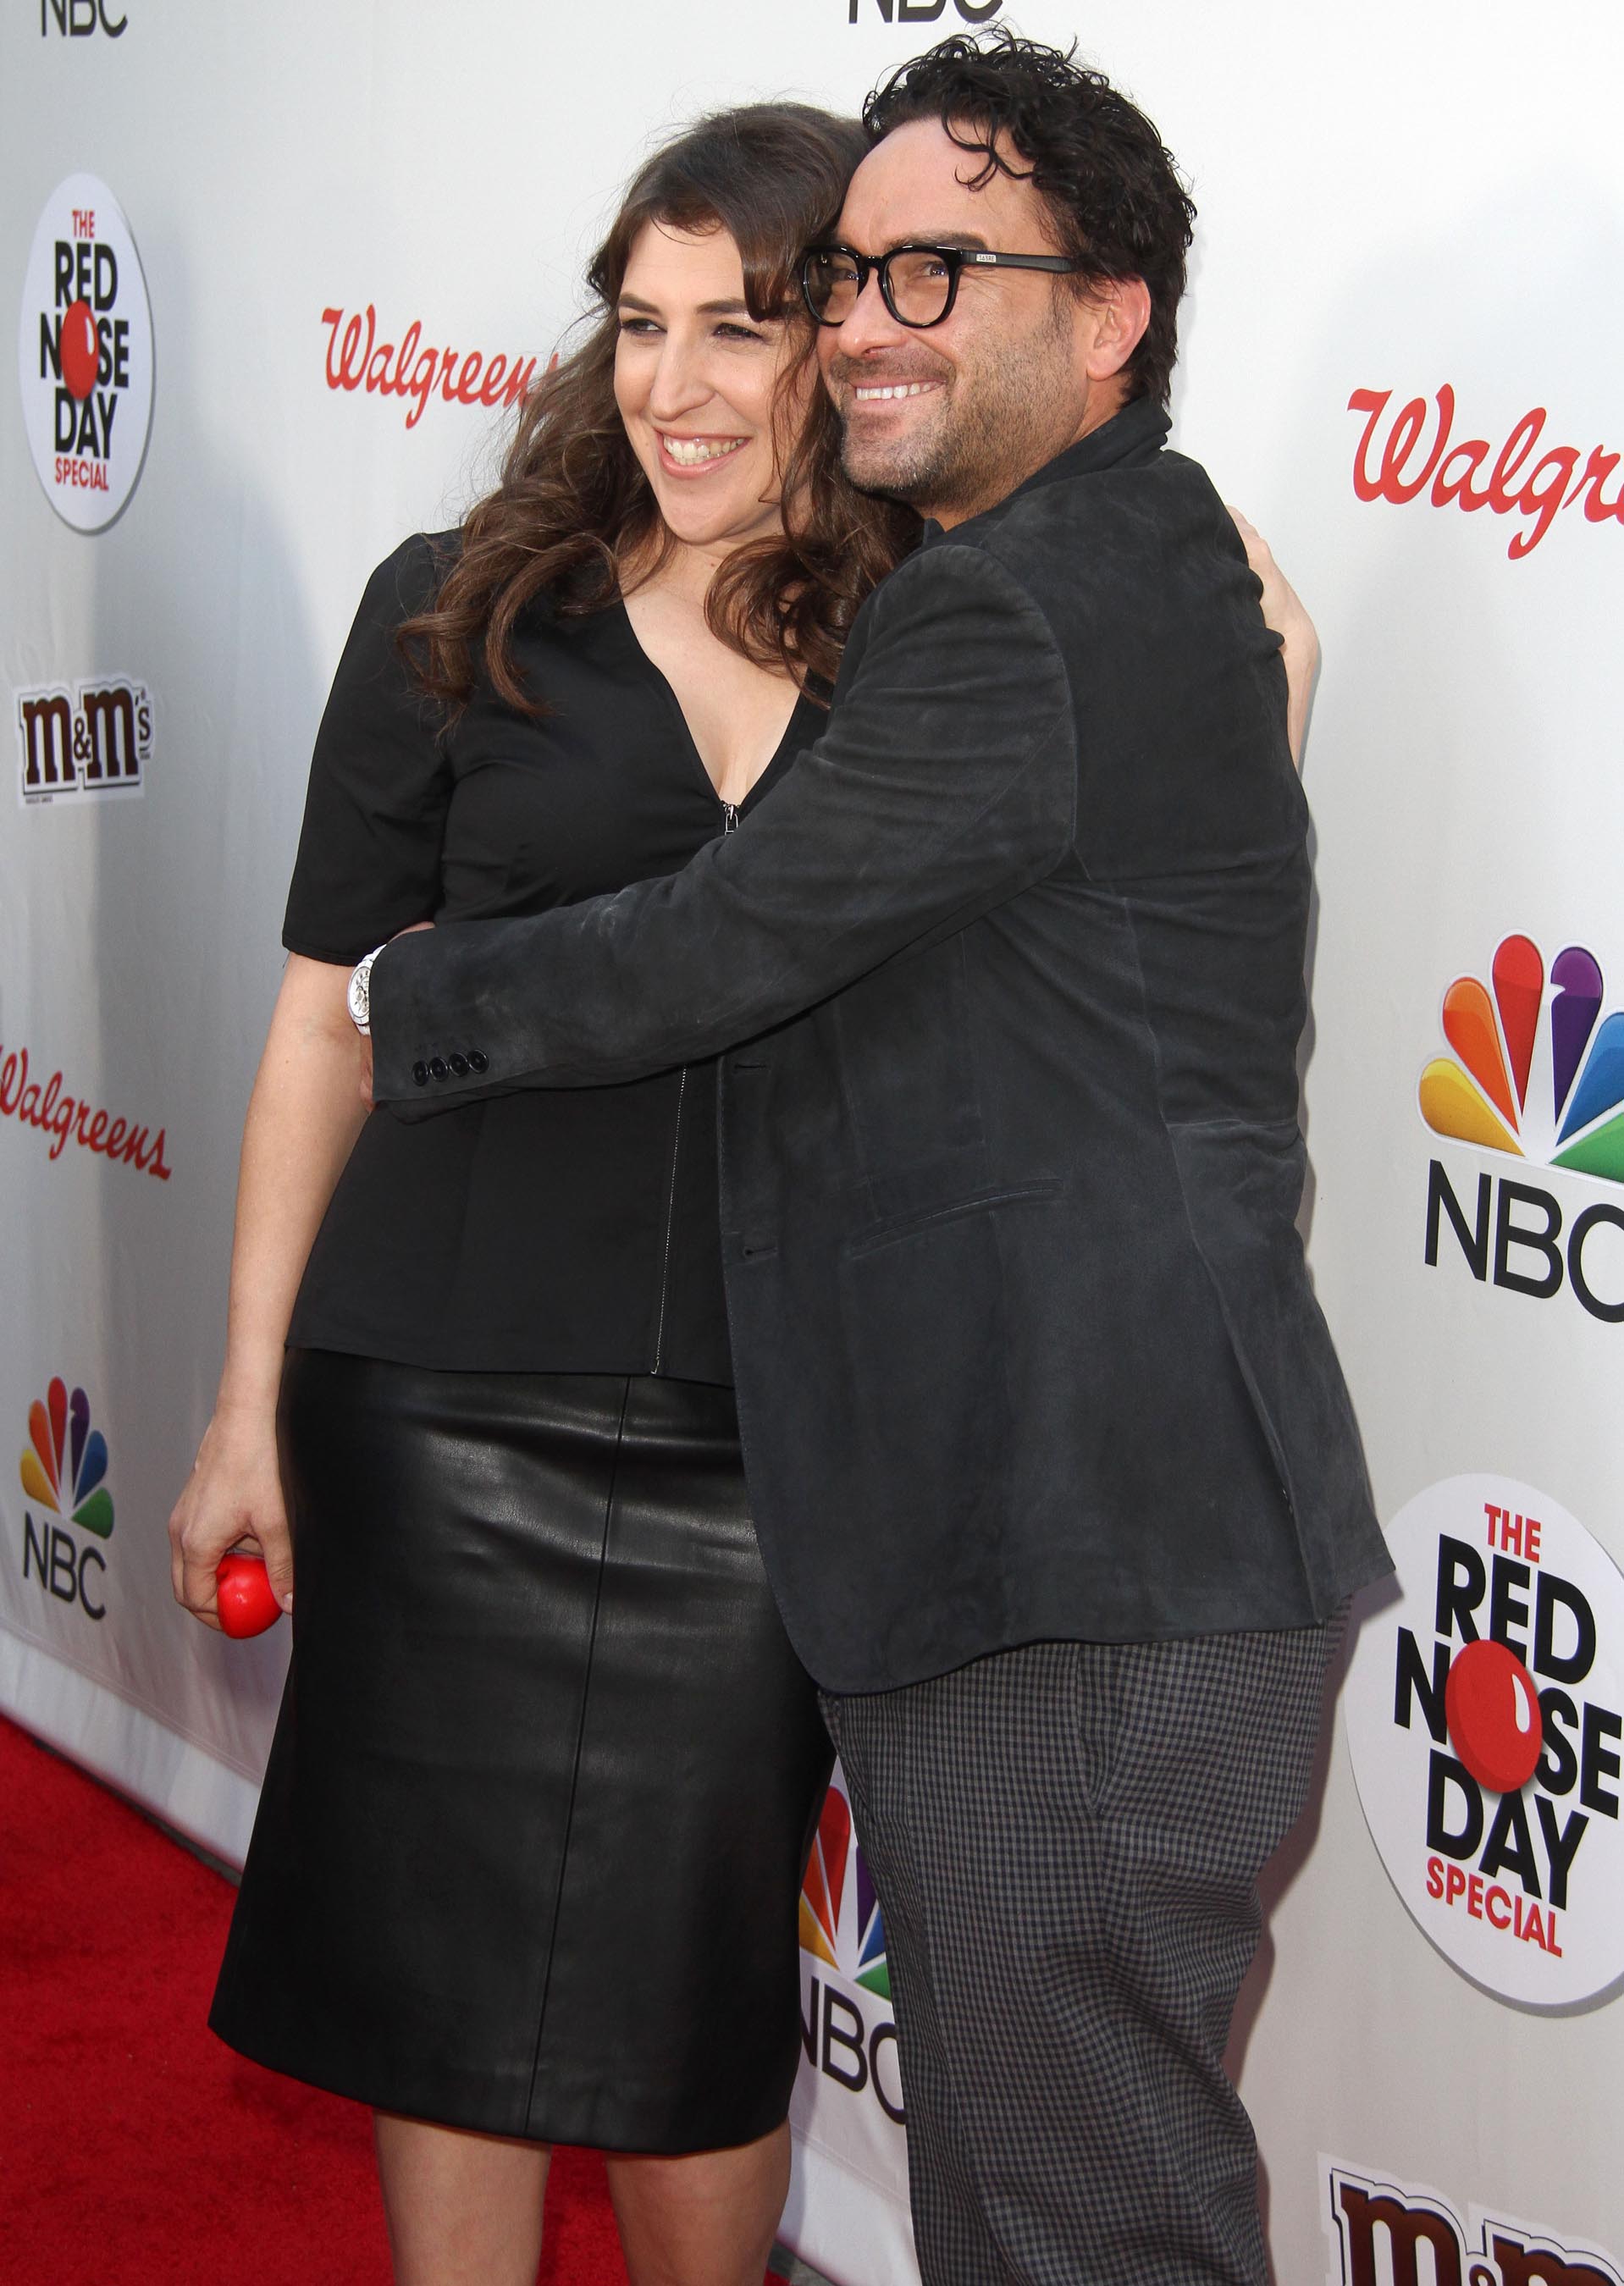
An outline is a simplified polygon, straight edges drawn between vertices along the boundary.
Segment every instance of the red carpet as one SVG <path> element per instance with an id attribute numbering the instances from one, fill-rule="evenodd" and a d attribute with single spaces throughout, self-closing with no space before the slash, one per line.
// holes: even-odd
<path id="1" fill-rule="evenodd" d="M 300 2086 L 236 2057 L 206 2031 L 205 2014 L 231 1910 L 232 1888 L 103 1787 L 0 1719 L 0 2274 L 7 2286 L 389 2286 L 390 2271 L 367 2113 L 359 2106 Z M 599 2159 L 561 2150 L 552 2170 L 540 2286 L 626 2286 Z"/>

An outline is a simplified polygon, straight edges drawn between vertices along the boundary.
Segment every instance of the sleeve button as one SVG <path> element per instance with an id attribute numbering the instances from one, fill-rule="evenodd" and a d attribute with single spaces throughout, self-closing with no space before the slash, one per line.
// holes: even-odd
<path id="1" fill-rule="evenodd" d="M 488 1069 L 488 1059 L 482 1051 L 473 1049 L 469 1052 L 467 1060 L 469 1069 L 476 1074 L 482 1075 Z"/>
<path id="2" fill-rule="evenodd" d="M 438 1081 L 445 1081 L 450 1075 L 450 1068 L 443 1058 L 437 1056 L 430 1060 L 429 1070 L 433 1078 Z"/>
<path id="3" fill-rule="evenodd" d="M 453 1052 L 449 1059 L 450 1068 L 453 1074 L 460 1078 L 466 1076 L 469 1069 L 468 1060 L 461 1053 Z"/>
<path id="4" fill-rule="evenodd" d="M 429 1072 L 426 1064 L 421 1060 L 414 1063 L 412 1068 L 412 1077 L 414 1084 L 420 1087 L 426 1086 L 429 1077 Z"/>

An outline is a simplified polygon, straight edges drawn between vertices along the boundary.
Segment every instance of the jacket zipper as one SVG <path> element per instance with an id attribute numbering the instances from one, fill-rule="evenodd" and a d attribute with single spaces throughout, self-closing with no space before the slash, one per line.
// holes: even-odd
<path id="1" fill-rule="evenodd" d="M 660 1371 L 663 1357 L 663 1339 L 668 1298 L 670 1255 L 673 1242 L 677 1177 L 682 1115 L 689 1069 L 685 1066 L 681 1072 L 674 1131 L 670 1181 L 662 1258 L 660 1302 L 651 1370 L 657 1376 Z M 738 830 L 738 809 L 733 803 L 721 800 L 725 834 Z"/>
<path id="2" fill-rule="evenodd" d="M 661 1267 L 661 1288 L 651 1373 L 658 1376 L 663 1360 L 663 1339 L 668 1299 L 669 1271 L 673 1238 L 682 1114 L 689 1068 L 682 1068 L 674 1127 L 669 1190 Z"/>

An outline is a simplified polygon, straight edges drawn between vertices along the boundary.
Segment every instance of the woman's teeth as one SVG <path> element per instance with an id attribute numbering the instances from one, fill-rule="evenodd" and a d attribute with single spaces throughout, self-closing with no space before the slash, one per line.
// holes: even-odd
<path id="1" fill-rule="evenodd" d="M 743 437 L 719 441 L 679 438 L 662 434 L 661 441 L 669 456 L 680 466 L 694 466 L 725 457 L 740 449 L 747 440 Z"/>

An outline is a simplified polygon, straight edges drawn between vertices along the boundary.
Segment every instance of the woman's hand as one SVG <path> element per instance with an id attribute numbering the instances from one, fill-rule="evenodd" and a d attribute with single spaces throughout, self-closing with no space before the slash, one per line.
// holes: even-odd
<path id="1" fill-rule="evenodd" d="M 305 1258 L 364 1117 L 354 1095 L 354 1029 L 346 1006 L 347 969 L 294 954 L 288 961 L 246 1122 L 237 1201 L 225 1365 L 212 1420 L 169 1525 L 175 1597 L 204 1623 L 218 1628 L 217 1570 L 222 1557 L 233 1549 L 256 1549 L 266 1561 L 268 1580 L 284 1612 L 291 1608 L 294 1567 L 277 1455 L 275 1420 L 287 1335 Z"/>
<path id="2" fill-rule="evenodd" d="M 1228 510 L 1243 542 L 1250 567 L 1262 584 L 1261 607 L 1266 626 L 1282 637 L 1282 660 L 1289 676 L 1288 733 L 1293 761 L 1299 769 L 1320 657 L 1319 641 L 1312 619 L 1276 563 L 1265 540 L 1240 511 L 1231 506 Z"/>
<path id="3" fill-rule="evenodd" d="M 283 1612 L 292 1610 L 293 1558 L 277 1453 L 274 1416 L 260 1413 L 238 1416 L 218 1410 L 205 1432 L 190 1478 L 169 1521 L 172 1582 L 176 1598 L 202 1623 L 218 1630 L 217 1572 L 222 1557 L 233 1549 L 261 1555 L 265 1561 L 268 1581 Z"/>

